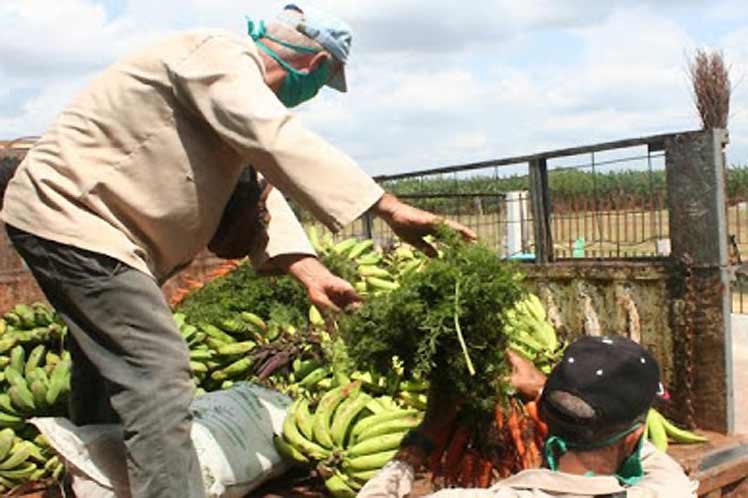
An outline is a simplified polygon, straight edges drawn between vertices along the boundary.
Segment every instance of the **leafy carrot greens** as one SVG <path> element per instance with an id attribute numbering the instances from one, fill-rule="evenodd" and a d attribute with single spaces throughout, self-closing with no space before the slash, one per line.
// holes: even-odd
<path id="1" fill-rule="evenodd" d="M 467 408 L 492 413 L 497 395 L 506 389 L 504 380 L 509 368 L 505 357 L 504 312 L 525 295 L 521 276 L 515 264 L 503 261 L 491 250 L 483 245 L 466 243 L 456 234 L 444 228 L 439 235 L 440 258 L 429 261 L 422 270 L 402 277 L 399 289 L 371 297 L 355 314 L 340 319 L 340 333 L 348 345 L 350 357 L 359 367 L 387 375 L 393 368 L 393 355 L 398 357 L 406 373 L 428 379 L 435 388 L 456 393 Z"/>

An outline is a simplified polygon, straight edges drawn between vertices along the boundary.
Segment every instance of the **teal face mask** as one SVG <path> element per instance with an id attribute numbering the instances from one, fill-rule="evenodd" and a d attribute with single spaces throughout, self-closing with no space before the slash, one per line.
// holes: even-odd
<path id="1" fill-rule="evenodd" d="M 562 438 L 557 436 L 551 436 L 546 441 L 544 451 L 548 467 L 552 471 L 558 471 L 558 461 L 556 455 L 562 455 L 570 449 L 591 450 L 605 447 L 614 443 L 622 439 L 641 427 L 641 423 L 637 423 L 629 429 L 597 443 L 593 445 L 585 446 L 575 445 L 566 441 Z M 641 452 L 644 441 L 643 435 L 639 440 L 636 450 L 623 461 L 615 476 L 623 486 L 631 486 L 637 483 L 642 479 L 644 474 L 641 459 Z"/>
<path id="2" fill-rule="evenodd" d="M 318 53 L 322 51 L 320 50 L 288 43 L 268 35 L 263 21 L 256 27 L 253 21 L 248 20 L 248 33 L 256 43 L 265 53 L 276 61 L 288 73 L 278 94 L 278 98 L 286 107 L 293 108 L 313 98 L 329 80 L 331 68 L 330 63 L 326 61 L 313 71 L 309 73 L 302 72 L 294 68 L 263 43 L 260 38 L 265 38 L 300 53 Z"/>

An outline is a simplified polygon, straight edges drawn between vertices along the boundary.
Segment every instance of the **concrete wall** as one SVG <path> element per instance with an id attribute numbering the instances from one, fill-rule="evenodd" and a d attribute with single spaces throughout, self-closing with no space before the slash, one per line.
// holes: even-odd
<path id="1" fill-rule="evenodd" d="M 669 269 L 664 262 L 630 263 L 606 263 L 594 261 L 560 262 L 545 266 L 527 265 L 528 279 L 545 304 L 551 320 L 561 336 L 569 340 L 582 335 L 623 335 L 643 344 L 655 355 L 661 366 L 665 383 L 673 387 L 678 381 L 673 360 L 674 336 L 670 321 Z"/>
<path id="2" fill-rule="evenodd" d="M 732 419 L 731 432 L 748 435 L 748 315 L 733 314 L 730 318 L 732 335 L 721 334 L 713 341 L 704 341 L 706 329 L 698 324 L 709 320 L 717 306 L 706 306 L 711 289 L 700 286 L 691 292 L 683 292 L 683 267 L 664 258 L 658 261 L 638 262 L 565 261 L 546 265 L 527 264 L 524 268 L 531 286 L 545 304 L 550 318 L 563 338 L 571 340 L 582 335 L 623 335 L 641 343 L 655 355 L 662 368 L 664 382 L 673 399 L 661 408 L 670 418 L 684 424 L 725 432 L 725 409 Z M 703 362 L 714 360 L 726 362 L 717 371 Z M 732 382 L 725 389 L 723 372 L 732 371 Z M 696 315 L 699 320 L 689 324 L 688 315 Z M 693 339 L 686 340 L 689 328 L 693 328 Z M 709 404 L 708 399 L 718 400 Z M 695 299 L 693 293 L 702 296 Z"/>

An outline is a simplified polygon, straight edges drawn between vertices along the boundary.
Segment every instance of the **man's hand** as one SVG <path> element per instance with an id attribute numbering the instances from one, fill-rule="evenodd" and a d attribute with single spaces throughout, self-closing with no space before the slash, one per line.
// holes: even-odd
<path id="1" fill-rule="evenodd" d="M 415 430 L 430 440 L 438 446 L 451 434 L 452 428 L 456 421 L 460 407 L 458 400 L 445 391 L 436 389 L 432 387 L 428 395 L 428 404 L 424 418 Z M 424 465 L 429 456 L 423 448 L 405 446 L 400 449 L 394 459 L 406 462 L 417 469 Z"/>
<path id="2" fill-rule="evenodd" d="M 478 237 L 472 230 L 456 222 L 438 217 L 432 213 L 413 207 L 400 201 L 393 194 L 385 193 L 374 207 L 374 212 L 385 221 L 399 238 L 419 249 L 431 257 L 437 256 L 436 250 L 429 244 L 423 240 L 424 236 L 434 233 L 438 226 L 444 223 L 461 234 L 467 240 L 474 240 Z"/>
<path id="3" fill-rule="evenodd" d="M 459 400 L 447 392 L 432 387 L 428 394 L 428 402 L 426 412 L 418 430 L 436 440 L 442 433 L 447 432 L 456 420 L 459 411 L 461 407 Z"/>
<path id="4" fill-rule="evenodd" d="M 536 368 L 532 362 L 521 355 L 507 349 L 507 357 L 512 366 L 512 373 L 510 378 L 510 382 L 524 398 L 535 400 L 541 393 L 546 381 L 546 377 L 541 371 Z"/>
<path id="5" fill-rule="evenodd" d="M 307 255 L 283 255 L 273 259 L 273 265 L 292 276 L 306 287 L 310 301 L 321 310 L 326 309 L 336 311 L 361 304 L 362 300 L 349 282 L 334 275 L 315 257 Z"/>

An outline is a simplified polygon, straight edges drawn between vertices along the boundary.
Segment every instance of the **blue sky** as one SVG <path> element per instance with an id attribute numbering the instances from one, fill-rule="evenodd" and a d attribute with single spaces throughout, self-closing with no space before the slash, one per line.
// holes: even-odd
<path id="1" fill-rule="evenodd" d="M 325 90 L 318 99 L 298 109 L 306 124 L 351 154 L 371 174 L 390 173 L 500 157 L 642 135 L 697 128 L 699 123 L 692 105 L 686 71 L 688 56 L 698 47 L 723 49 L 732 67 L 736 86 L 732 103 L 730 161 L 748 164 L 748 11 L 743 0 L 549 0 L 460 2 L 453 0 L 317 0 L 305 2 L 338 13 L 355 27 L 354 51 L 349 70 L 350 92 L 345 95 Z M 169 33 L 201 26 L 219 27 L 243 34 L 245 14 L 268 19 L 286 2 L 219 0 L 1 0 L 0 5 L 0 139 L 42 133 L 70 98 L 103 68 L 128 52 Z"/>

